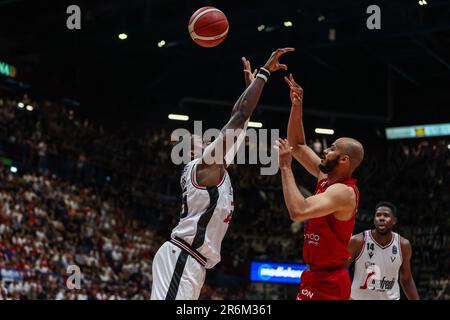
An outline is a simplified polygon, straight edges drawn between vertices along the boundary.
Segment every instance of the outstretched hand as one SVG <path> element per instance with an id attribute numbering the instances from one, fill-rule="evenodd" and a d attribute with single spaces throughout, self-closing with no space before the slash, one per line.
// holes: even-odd
<path id="1" fill-rule="evenodd" d="M 292 75 L 293 74 L 289 74 L 289 77 L 284 76 L 285 82 L 289 85 L 290 89 L 290 96 L 291 102 L 293 107 L 300 106 L 301 106 L 303 97 L 303 91 L 302 87 L 298 84 L 297 84 Z"/>
<path id="2" fill-rule="evenodd" d="M 246 87 L 247 87 L 252 83 L 255 78 L 257 71 L 257 69 L 254 70 L 252 74 L 251 68 L 250 61 L 248 60 L 244 57 L 241 58 L 243 65 L 243 69 L 245 80 Z"/>
<path id="3" fill-rule="evenodd" d="M 289 52 L 295 51 L 295 49 L 293 48 L 288 48 L 290 47 L 286 48 L 278 49 L 273 52 L 268 60 L 264 66 L 264 68 L 271 72 L 273 72 L 281 69 L 285 70 L 289 69 L 288 68 L 286 64 L 280 64 L 278 60 L 283 55 Z"/>
<path id="4" fill-rule="evenodd" d="M 279 138 L 275 143 L 274 149 L 278 150 L 279 156 L 279 167 L 282 168 L 289 168 L 291 167 L 292 159 L 292 149 L 293 149 L 290 145 L 287 139 L 283 139 Z"/>

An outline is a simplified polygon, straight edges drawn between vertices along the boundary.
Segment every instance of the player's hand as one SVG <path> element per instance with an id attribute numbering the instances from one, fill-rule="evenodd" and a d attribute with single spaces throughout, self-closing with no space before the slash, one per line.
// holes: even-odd
<path id="1" fill-rule="evenodd" d="M 278 49 L 273 52 L 268 60 L 264 66 L 264 68 L 271 72 L 273 72 L 281 69 L 288 70 L 287 65 L 283 64 L 280 64 L 278 60 L 283 55 L 289 52 L 291 52 L 295 50 L 294 48 L 281 48 L 283 49 Z"/>
<path id="2" fill-rule="evenodd" d="M 293 149 L 290 145 L 287 139 L 283 139 L 279 138 L 275 143 L 275 144 L 274 148 L 278 150 L 279 156 L 279 164 L 280 168 L 291 168 L 292 158 L 292 149 Z"/>
<path id="3" fill-rule="evenodd" d="M 257 71 L 257 69 L 256 68 L 252 74 L 251 68 L 250 61 L 248 60 L 244 57 L 241 58 L 243 65 L 243 69 L 245 80 L 246 87 L 247 87 L 252 83 L 255 78 Z"/>
<path id="4" fill-rule="evenodd" d="M 302 105 L 303 94 L 303 90 L 299 84 L 295 81 L 292 75 L 293 74 L 289 74 L 289 77 L 284 76 L 285 82 L 289 85 L 290 89 L 290 100 L 291 98 L 292 107 L 301 107 Z"/>

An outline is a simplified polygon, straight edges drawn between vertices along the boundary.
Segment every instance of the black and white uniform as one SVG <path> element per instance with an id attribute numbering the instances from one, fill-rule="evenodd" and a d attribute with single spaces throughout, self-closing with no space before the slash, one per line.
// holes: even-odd
<path id="1" fill-rule="evenodd" d="M 355 259 L 355 271 L 351 289 L 351 299 L 356 300 L 396 300 L 400 299 L 400 290 L 398 281 L 399 277 L 399 271 L 403 261 L 402 256 L 400 242 L 400 235 L 396 233 L 392 232 L 392 241 L 384 247 L 378 244 L 373 238 L 370 230 L 364 231 L 364 244 L 359 256 Z"/>
<path id="2" fill-rule="evenodd" d="M 198 298 L 205 279 L 206 272 L 205 268 L 213 268 L 221 259 L 220 251 L 222 241 L 225 235 L 234 210 L 233 191 L 229 175 L 226 171 L 220 183 L 216 186 L 205 188 L 196 183 L 196 169 L 199 158 L 190 162 L 184 167 L 181 179 L 181 185 L 183 192 L 183 205 L 179 223 L 172 231 L 171 240 L 164 243 L 155 255 L 152 268 L 153 279 L 151 300 L 193 300 Z"/>

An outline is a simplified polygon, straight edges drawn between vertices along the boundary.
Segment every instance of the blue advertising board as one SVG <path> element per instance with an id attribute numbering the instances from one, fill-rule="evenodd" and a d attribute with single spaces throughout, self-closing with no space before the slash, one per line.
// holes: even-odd
<path id="1" fill-rule="evenodd" d="M 261 262 L 251 262 L 250 273 L 250 280 L 253 282 L 287 283 L 296 284 L 300 284 L 300 279 L 302 272 L 308 267 L 304 264 L 287 264 L 283 263 Z"/>

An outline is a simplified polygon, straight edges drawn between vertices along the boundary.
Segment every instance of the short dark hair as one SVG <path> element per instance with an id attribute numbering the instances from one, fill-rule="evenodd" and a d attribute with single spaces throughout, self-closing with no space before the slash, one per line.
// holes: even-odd
<path id="1" fill-rule="evenodd" d="M 377 203 L 375 209 L 375 211 L 377 211 L 379 207 L 388 207 L 396 218 L 397 216 L 397 209 L 395 205 L 393 203 L 385 201 L 380 201 L 382 202 Z"/>

